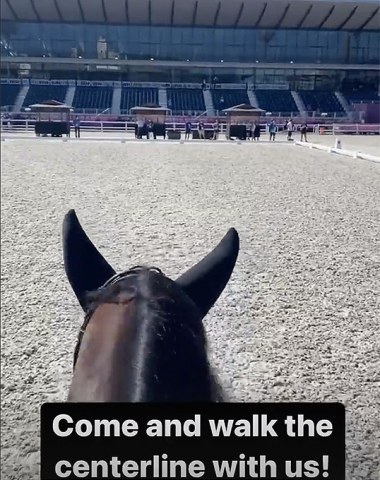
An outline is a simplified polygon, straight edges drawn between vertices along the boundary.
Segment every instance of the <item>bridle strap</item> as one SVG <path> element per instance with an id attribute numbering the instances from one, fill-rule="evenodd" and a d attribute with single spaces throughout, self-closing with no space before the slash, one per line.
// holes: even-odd
<path id="1" fill-rule="evenodd" d="M 136 266 L 127 271 L 116 274 L 106 281 L 102 286 L 96 290 L 99 291 L 117 283 L 122 280 L 131 275 L 136 275 L 147 267 Z M 78 358 L 80 349 L 84 334 L 89 323 L 92 317 L 93 311 L 89 311 L 91 312 L 86 313 L 84 321 L 79 331 L 78 335 L 77 342 L 74 352 L 74 359 L 73 366 L 74 370 Z M 154 271 L 161 274 L 163 272 L 159 269 L 154 267 L 149 269 L 150 271 Z"/>

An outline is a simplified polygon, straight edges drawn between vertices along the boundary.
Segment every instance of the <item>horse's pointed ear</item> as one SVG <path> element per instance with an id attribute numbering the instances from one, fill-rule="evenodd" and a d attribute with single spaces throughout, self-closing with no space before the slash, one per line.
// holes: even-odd
<path id="1" fill-rule="evenodd" d="M 67 277 L 82 308 L 85 309 L 85 296 L 86 292 L 93 291 L 97 289 L 116 273 L 105 259 L 101 255 L 88 237 L 81 226 L 74 210 L 70 210 L 65 216 L 63 223 L 63 246 L 64 264 Z"/>
<path id="2" fill-rule="evenodd" d="M 237 231 L 231 228 L 213 251 L 197 264 L 175 281 L 197 305 L 204 317 L 217 300 L 227 284 L 229 280 L 236 262 L 239 250 L 239 237 Z"/>

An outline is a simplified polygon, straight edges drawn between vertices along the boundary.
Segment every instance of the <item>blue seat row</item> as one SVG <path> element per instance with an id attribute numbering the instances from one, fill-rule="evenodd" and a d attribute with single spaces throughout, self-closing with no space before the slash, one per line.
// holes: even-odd
<path id="1" fill-rule="evenodd" d="M 25 107 L 38 103 L 44 102 L 50 100 L 55 100 L 64 103 L 68 86 L 64 86 L 48 85 L 49 86 L 41 85 L 31 85 L 24 100 L 23 105 Z"/>
<path id="2" fill-rule="evenodd" d="M 276 113 L 282 113 L 289 114 L 293 112 L 297 114 L 298 109 L 296 104 L 290 91 L 288 90 L 260 90 L 262 89 L 254 91 L 258 102 L 258 106 L 263 109 L 269 112 Z"/>
<path id="3" fill-rule="evenodd" d="M 242 104 L 250 104 L 248 95 L 246 90 L 241 90 L 219 89 L 212 89 L 211 92 L 214 108 L 215 110 L 219 111 L 236 106 Z"/>
<path id="4" fill-rule="evenodd" d="M 73 107 L 77 109 L 88 109 L 105 110 L 111 108 L 112 104 L 113 92 L 113 87 L 96 86 L 77 86 L 75 92 L 73 102 Z"/>
<path id="5" fill-rule="evenodd" d="M 16 102 L 16 100 L 21 88 L 21 85 L 11 84 L 1 84 L 0 87 L 0 96 L 1 106 L 13 106 Z"/>
<path id="6" fill-rule="evenodd" d="M 299 92 L 300 96 L 304 103 L 307 112 L 315 111 L 321 113 L 327 113 L 336 112 L 343 113 L 344 109 L 336 97 L 334 92 L 320 91 L 303 91 Z"/>
<path id="7" fill-rule="evenodd" d="M 140 88 L 130 87 L 128 88 L 122 88 L 121 95 L 121 100 L 120 109 L 128 113 L 130 109 L 137 106 L 154 105 L 158 105 L 159 101 L 158 96 L 158 88 Z"/>
<path id="8" fill-rule="evenodd" d="M 202 89 L 180 88 L 173 89 L 167 89 L 168 108 L 171 109 L 173 114 L 177 114 L 181 115 L 182 113 L 189 114 L 193 114 L 193 112 L 201 113 L 206 110 L 203 93 Z"/>

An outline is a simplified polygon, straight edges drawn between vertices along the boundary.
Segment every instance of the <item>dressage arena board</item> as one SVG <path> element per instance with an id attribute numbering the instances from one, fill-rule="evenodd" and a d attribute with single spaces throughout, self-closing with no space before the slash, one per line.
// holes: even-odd
<path id="1" fill-rule="evenodd" d="M 39 479 L 39 405 L 46 401 L 65 401 L 72 372 L 73 351 L 82 315 L 64 274 L 61 245 L 61 227 L 64 214 L 73 207 L 92 240 L 118 271 L 141 263 L 159 267 L 173 279 L 210 251 L 232 225 L 240 232 L 241 250 L 231 281 L 205 322 L 210 344 L 210 356 L 232 401 L 342 401 L 347 407 L 347 480 L 374 480 L 380 477 L 379 367 L 380 215 L 380 164 L 281 143 L 269 144 L 193 144 L 96 142 L 55 139 L 44 141 L 7 139 L 2 145 L 2 430 L 2 473 L 5 480 Z M 369 148 L 375 140 L 370 136 L 364 142 Z"/>

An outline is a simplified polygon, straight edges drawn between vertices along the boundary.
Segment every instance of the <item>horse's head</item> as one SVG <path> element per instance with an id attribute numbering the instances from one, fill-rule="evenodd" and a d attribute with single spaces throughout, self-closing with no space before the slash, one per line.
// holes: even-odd
<path id="1" fill-rule="evenodd" d="M 218 389 L 207 360 L 206 341 L 202 321 L 224 289 L 232 273 L 239 250 L 239 239 L 236 230 L 230 229 L 216 248 L 196 265 L 174 281 L 155 268 L 135 267 L 118 275 L 99 252 L 82 229 L 75 213 L 72 209 L 65 217 L 63 227 L 64 262 L 67 276 L 77 298 L 85 313 L 85 320 L 80 332 L 74 356 L 74 376 L 69 395 L 69 401 L 212 401 L 218 398 Z"/>

